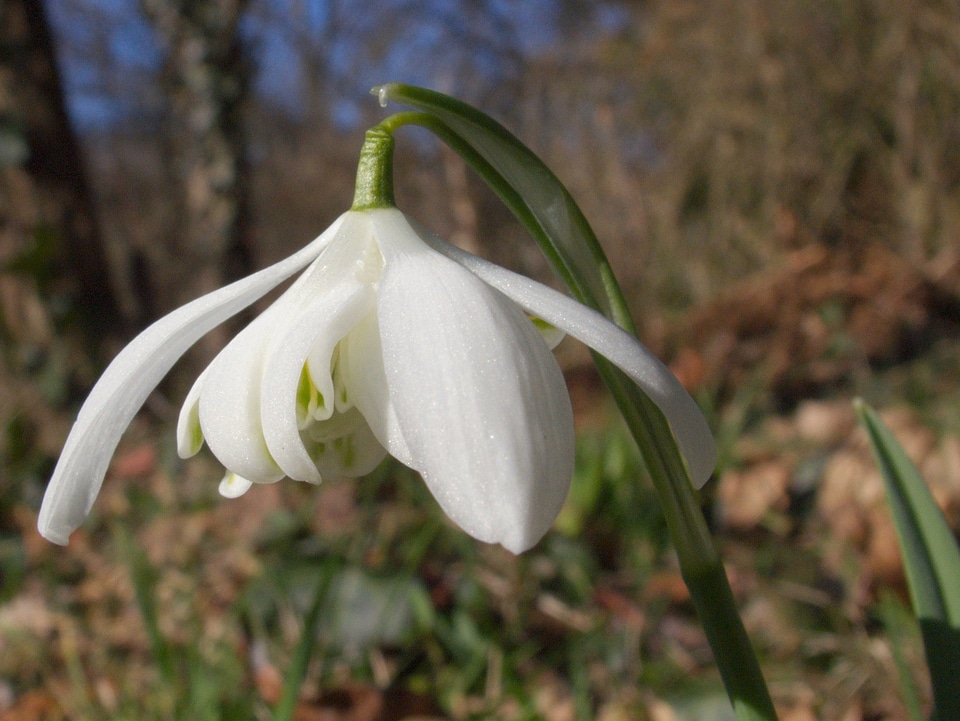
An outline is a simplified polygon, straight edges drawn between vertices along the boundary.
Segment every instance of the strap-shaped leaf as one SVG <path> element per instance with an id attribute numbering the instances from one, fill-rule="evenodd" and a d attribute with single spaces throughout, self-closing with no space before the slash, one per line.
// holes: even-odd
<path id="1" fill-rule="evenodd" d="M 884 425 L 876 412 L 861 400 L 854 403 L 860 419 L 868 434 L 873 452 L 885 484 L 902 554 L 913 607 L 920 626 L 932 683 L 937 719 L 960 719 L 960 549 L 946 521 L 919 472 L 889 429 Z"/>

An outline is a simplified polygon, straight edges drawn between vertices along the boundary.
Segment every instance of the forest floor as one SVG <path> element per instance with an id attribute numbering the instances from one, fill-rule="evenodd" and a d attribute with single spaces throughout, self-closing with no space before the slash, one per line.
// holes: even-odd
<path id="1" fill-rule="evenodd" d="M 75 719 L 270 719 L 311 605 L 320 603 L 320 626 L 295 719 L 331 721 L 504 718 L 701 721 L 733 718 L 676 564 L 651 486 L 627 437 L 578 348 L 560 349 L 578 416 L 578 462 L 570 498 L 552 532 L 523 557 L 473 541 L 448 522 L 416 475 L 389 461 L 366 479 L 311 487 L 287 482 L 255 488 L 235 501 L 217 497 L 220 469 L 209 454 L 184 463 L 175 456 L 175 399 L 158 392 L 124 437 L 90 517 L 65 549 L 47 543 L 35 532 L 39 495 L 72 417 L 74 395 L 57 376 L 58 361 L 19 365 L 0 382 L 7 429 L 0 506 L 0 721 Z M 875 247 L 844 255 L 815 246 L 795 253 L 776 272 L 748 280 L 657 336 L 679 375 L 706 407 L 722 453 L 718 473 L 703 491 L 703 505 L 783 721 L 905 719 L 902 670 L 908 668 L 923 700 L 930 699 L 919 634 L 907 611 L 902 567 L 880 480 L 851 407 L 856 395 L 875 405 L 918 465 L 953 527 L 960 530 L 960 343 L 952 265 L 916 273 Z"/>

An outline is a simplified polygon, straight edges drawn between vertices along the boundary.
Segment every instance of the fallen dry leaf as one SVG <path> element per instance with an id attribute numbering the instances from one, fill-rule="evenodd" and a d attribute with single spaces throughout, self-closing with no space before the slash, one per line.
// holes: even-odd
<path id="1" fill-rule="evenodd" d="M 834 446 L 846 440 L 856 425 L 856 416 L 852 405 L 846 398 L 836 400 L 805 400 L 798 405 L 793 418 L 797 436 L 802 440 L 824 446 Z"/>
<path id="2" fill-rule="evenodd" d="M 717 491 L 718 515 L 724 526 L 740 531 L 747 531 L 759 525 L 766 515 L 772 511 L 785 511 L 789 505 L 788 491 L 792 473 L 790 466 L 783 460 L 778 458 L 758 463 L 742 470 L 738 469 L 727 471 L 721 478 Z"/>
<path id="3" fill-rule="evenodd" d="M 0 721 L 60 721 L 66 718 L 61 708 L 55 699 L 44 691 L 36 690 L 29 690 L 19 697 L 13 706 L 0 714 Z"/>
<path id="4" fill-rule="evenodd" d="M 400 688 L 390 688 L 383 690 L 368 685 L 350 684 L 339 688 L 325 691 L 316 699 L 301 701 L 294 712 L 294 721 L 412 721 L 417 718 L 423 721 L 442 721 L 443 717 L 438 707 L 429 697 Z"/>

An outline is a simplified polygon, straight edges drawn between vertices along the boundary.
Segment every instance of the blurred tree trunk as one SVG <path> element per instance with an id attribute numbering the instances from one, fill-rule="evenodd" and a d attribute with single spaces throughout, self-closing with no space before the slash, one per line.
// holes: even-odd
<path id="1" fill-rule="evenodd" d="M 41 0 L 4 0 L 0 5 L 0 117 L 3 121 L 3 134 L 4 152 L 0 164 L 0 239 L 5 255 L 30 252 L 30 242 L 49 237 L 55 241 L 49 269 L 57 285 L 56 292 L 67 291 L 82 314 L 89 317 L 98 331 L 114 332 L 120 328 L 120 318 L 92 196 L 86 180 L 80 149 L 68 117 L 60 75 L 56 63 L 53 37 Z"/>
<path id="2" fill-rule="evenodd" d="M 169 104 L 168 138 L 173 174 L 177 184 L 178 226 L 171 242 L 167 244 L 170 261 L 166 286 L 174 297 L 161 299 L 162 305 L 176 305 L 210 291 L 249 271 L 248 181 L 242 113 L 251 74 L 238 27 L 248 0 L 142 0 L 143 8 L 168 48 L 162 76 Z M 222 337 L 214 337 L 206 347 L 207 352 L 222 341 Z"/>

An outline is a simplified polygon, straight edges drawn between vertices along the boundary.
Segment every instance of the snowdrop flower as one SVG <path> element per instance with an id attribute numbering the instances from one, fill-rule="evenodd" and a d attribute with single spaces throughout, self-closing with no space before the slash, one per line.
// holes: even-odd
<path id="1" fill-rule="evenodd" d="M 518 553 L 532 547 L 549 529 L 566 498 L 574 463 L 573 416 L 563 377 L 547 342 L 563 334 L 540 331 L 532 316 L 583 341 L 623 369 L 664 411 L 696 482 L 702 485 L 713 469 L 715 453 L 709 429 L 699 409 L 669 370 L 632 336 L 565 295 L 450 246 L 387 202 L 357 203 L 312 243 L 284 261 L 187 304 L 150 326 L 118 355 L 92 390 L 68 438 L 44 499 L 39 518 L 41 535 L 63 545 L 90 511 L 119 438 L 143 402 L 178 358 L 204 334 L 301 270 L 288 290 L 228 344 L 199 377 L 184 401 L 177 432 L 178 450 L 186 458 L 206 444 L 227 470 L 219 491 L 228 498 L 241 495 L 255 483 L 271 483 L 287 477 L 315 484 L 325 478 L 362 477 L 389 454 L 420 474 L 447 515 L 470 535 Z"/>

